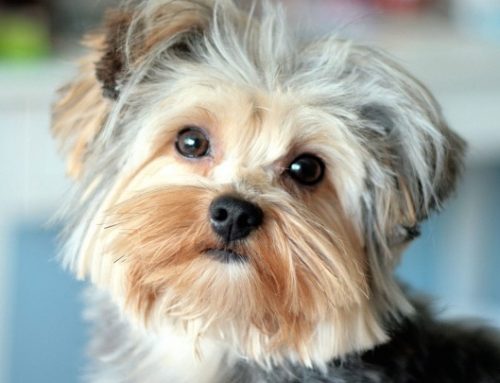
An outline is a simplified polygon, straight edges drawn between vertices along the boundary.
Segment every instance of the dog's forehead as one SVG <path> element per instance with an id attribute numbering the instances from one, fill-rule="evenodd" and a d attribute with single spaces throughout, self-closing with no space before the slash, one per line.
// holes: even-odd
<path id="1" fill-rule="evenodd" d="M 267 90 L 256 87 L 226 83 L 221 84 L 199 85 L 191 87 L 185 91 L 190 93 L 190 102 L 187 112 L 182 112 L 188 120 L 191 112 L 193 117 L 192 123 L 206 129 L 210 137 L 215 159 L 230 160 L 242 167 L 253 165 L 269 165 L 290 155 L 292 151 L 301 152 L 314 149 L 316 143 L 324 144 L 332 133 L 331 121 L 322 120 L 320 111 L 315 111 L 304 103 L 295 92 L 277 89 Z"/>
<path id="2" fill-rule="evenodd" d="M 256 90 L 236 91 L 232 90 L 227 92 L 227 98 L 226 111 L 219 114 L 218 136 L 224 153 L 226 157 L 235 157 L 261 163 L 271 162 L 286 154 L 295 136 L 295 126 L 292 121 L 293 103 L 283 94 L 272 94 Z"/>

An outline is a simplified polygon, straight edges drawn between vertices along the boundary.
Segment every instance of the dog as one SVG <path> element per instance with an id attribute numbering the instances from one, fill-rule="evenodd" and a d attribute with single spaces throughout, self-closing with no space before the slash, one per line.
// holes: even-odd
<path id="1" fill-rule="evenodd" d="M 52 129 L 75 184 L 59 214 L 64 223 L 61 263 L 79 278 L 91 281 L 86 316 L 93 324 L 94 336 L 89 348 L 92 359 L 85 378 L 91 382 L 268 383 L 500 382 L 500 348 L 498 333 L 485 327 L 439 321 L 426 303 L 414 297 L 394 278 L 393 271 L 407 245 L 419 235 L 419 225 L 453 193 L 464 163 L 465 142 L 449 128 L 435 99 L 422 84 L 381 51 L 334 36 L 308 41 L 298 38 L 287 23 L 282 7 L 263 0 L 246 7 L 231 0 L 135 0 L 108 14 L 102 28 L 85 39 L 89 51 L 73 81 L 61 89 L 54 108 Z"/>

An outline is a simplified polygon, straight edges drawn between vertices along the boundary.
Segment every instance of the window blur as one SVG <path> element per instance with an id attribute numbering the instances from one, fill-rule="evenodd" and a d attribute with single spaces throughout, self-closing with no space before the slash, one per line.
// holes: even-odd
<path id="1" fill-rule="evenodd" d="M 0 337 L 0 383 L 76 383 L 84 365 L 84 348 L 87 330 L 81 318 L 81 293 L 84 286 L 62 271 L 56 261 L 56 228 L 46 225 L 68 187 L 62 163 L 49 134 L 50 105 L 58 88 L 75 73 L 75 60 L 82 51 L 78 43 L 79 35 L 97 26 L 103 13 L 115 1 L 107 0 L 0 0 Z M 441 103 L 451 126 L 467 139 L 470 145 L 466 173 L 456 197 L 448 203 L 444 213 L 431 219 L 423 228 L 423 235 L 407 252 L 397 273 L 415 289 L 435 296 L 436 305 L 445 316 L 480 316 L 490 323 L 500 326 L 500 156 L 500 1 L 490 0 L 282 0 L 291 17 L 311 35 L 332 31 L 386 49 L 429 87 Z"/>

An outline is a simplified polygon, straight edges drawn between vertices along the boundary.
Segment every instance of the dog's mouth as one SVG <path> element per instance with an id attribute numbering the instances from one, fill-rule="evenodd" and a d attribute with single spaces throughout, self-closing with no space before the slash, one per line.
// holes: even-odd
<path id="1" fill-rule="evenodd" d="M 227 248 L 209 248 L 205 250 L 204 249 L 204 253 L 213 259 L 221 263 L 227 264 L 232 263 L 244 263 L 248 261 L 248 257 L 247 256 Z"/>

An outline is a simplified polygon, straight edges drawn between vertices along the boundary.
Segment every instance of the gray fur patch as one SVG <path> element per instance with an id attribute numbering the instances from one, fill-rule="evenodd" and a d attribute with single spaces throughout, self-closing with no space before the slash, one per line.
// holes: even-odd
<path id="1" fill-rule="evenodd" d="M 386 107 L 382 105 L 376 104 L 369 104 L 365 105 L 361 108 L 360 115 L 364 120 L 370 121 L 383 128 L 387 133 L 391 131 L 394 127 L 394 123 L 391 111 Z"/>

